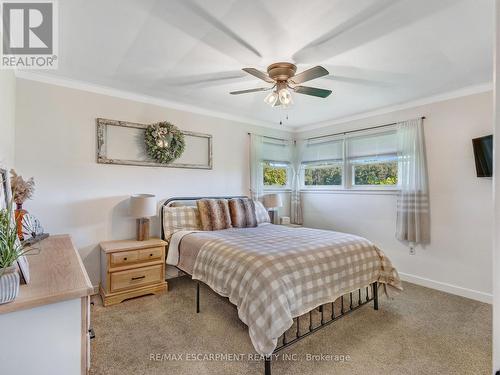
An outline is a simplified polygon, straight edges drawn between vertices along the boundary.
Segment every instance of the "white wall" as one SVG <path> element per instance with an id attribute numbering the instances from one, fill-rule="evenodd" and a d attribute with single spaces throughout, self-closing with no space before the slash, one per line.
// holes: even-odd
<path id="1" fill-rule="evenodd" d="M 90 277 L 95 286 L 99 280 L 99 255 L 98 243 L 104 240 L 133 238 L 135 234 L 135 221 L 127 216 L 128 198 L 133 193 L 153 193 L 160 200 L 175 196 L 220 195 L 248 194 L 249 183 L 248 132 L 253 131 L 262 134 L 283 136 L 283 132 L 260 128 L 235 122 L 122 99 L 18 78 L 17 86 L 16 153 L 16 168 L 21 175 L 36 178 L 36 193 L 34 199 L 26 203 L 26 209 L 38 217 L 47 231 L 51 233 L 67 233 L 71 234 L 81 254 Z M 107 165 L 96 164 L 95 120 L 99 117 L 145 123 L 167 120 L 186 130 L 208 133 L 213 135 L 214 170 L 204 170 Z M 153 234 L 159 235 L 159 220 L 153 220 Z"/>
<path id="2" fill-rule="evenodd" d="M 14 160 L 14 148 L 15 126 L 15 103 L 16 81 L 13 71 L 7 70 L 0 70 L 0 167 L 6 168 L 8 169 L 13 166 Z"/>
<path id="3" fill-rule="evenodd" d="M 396 211 L 396 196 L 370 193 L 303 193 L 305 225 L 354 233 L 364 236 L 375 242 L 391 259 L 404 278 L 410 281 L 469 297 L 491 302 L 492 284 L 491 259 L 492 213 L 492 179 L 476 177 L 471 138 L 492 134 L 492 93 L 488 92 L 441 102 L 334 126 L 330 128 L 301 133 L 299 137 L 305 137 L 379 125 L 426 115 L 424 126 L 429 175 L 431 212 L 431 243 L 424 248 L 417 248 L 416 255 L 410 255 L 408 248 L 395 239 Z"/>

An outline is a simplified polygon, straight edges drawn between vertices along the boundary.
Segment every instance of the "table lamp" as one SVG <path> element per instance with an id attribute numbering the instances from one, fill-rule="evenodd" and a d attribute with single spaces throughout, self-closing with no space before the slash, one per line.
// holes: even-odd
<path id="1" fill-rule="evenodd" d="M 147 194 L 139 194 L 131 196 L 130 201 L 130 212 L 131 216 L 137 218 L 137 240 L 140 241 L 148 240 L 150 236 L 150 217 L 157 216 L 157 209 L 155 195 Z"/>
<path id="2" fill-rule="evenodd" d="M 264 195 L 263 202 L 264 207 L 267 209 L 270 215 L 271 222 L 274 224 L 278 224 L 278 216 L 276 213 L 278 208 L 283 206 L 281 196 L 282 195 L 274 193 L 276 194 L 270 194 Z"/>

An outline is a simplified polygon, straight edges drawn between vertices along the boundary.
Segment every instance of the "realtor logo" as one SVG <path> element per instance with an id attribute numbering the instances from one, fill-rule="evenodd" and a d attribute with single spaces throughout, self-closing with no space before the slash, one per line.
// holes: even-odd
<path id="1" fill-rule="evenodd" d="M 54 0 L 24 2 L 12 1 L 1 1 L 2 39 L 2 46 L 1 67 L 7 69 L 57 69 L 57 19 L 56 4 Z"/>

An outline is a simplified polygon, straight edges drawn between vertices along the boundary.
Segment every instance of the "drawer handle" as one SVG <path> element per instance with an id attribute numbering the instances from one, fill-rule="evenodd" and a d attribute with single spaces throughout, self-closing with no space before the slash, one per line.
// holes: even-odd
<path id="1" fill-rule="evenodd" d="M 124 261 L 127 261 L 127 257 L 126 258 L 125 256 Z"/>
<path id="2" fill-rule="evenodd" d="M 137 277 L 133 277 L 130 279 L 134 281 L 137 280 L 143 279 L 147 276 L 144 275 L 142 276 Z"/>
<path id="3" fill-rule="evenodd" d="M 154 255 L 151 253 L 150 256 L 151 257 Z"/>

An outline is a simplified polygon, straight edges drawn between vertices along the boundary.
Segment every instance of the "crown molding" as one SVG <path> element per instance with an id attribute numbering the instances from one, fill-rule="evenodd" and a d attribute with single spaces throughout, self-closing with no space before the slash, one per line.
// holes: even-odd
<path id="1" fill-rule="evenodd" d="M 417 107 L 434 103 L 485 92 L 492 91 L 493 89 L 493 82 L 469 86 L 464 88 L 443 93 L 436 95 L 425 97 L 391 106 L 383 107 L 372 111 L 362 112 L 357 114 L 336 119 L 303 126 L 299 126 L 292 129 L 293 132 L 297 133 L 312 130 L 324 128 L 331 126 L 364 119 L 403 110 Z"/>
<path id="2" fill-rule="evenodd" d="M 202 115 L 239 122 L 245 125 L 252 125 L 274 129 L 283 130 L 283 127 L 272 123 L 226 113 L 188 104 L 168 100 L 117 89 L 105 86 L 89 83 L 68 78 L 57 77 L 45 74 L 35 73 L 27 71 L 15 70 L 16 78 L 34 81 L 89 92 L 138 102 Z M 292 130 L 287 131 L 292 132 Z"/>

